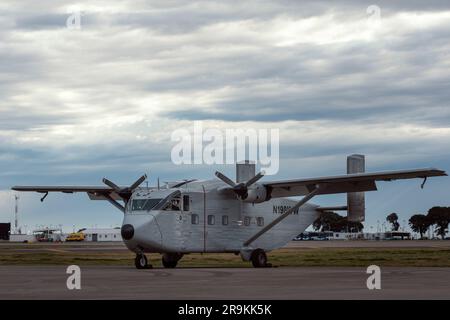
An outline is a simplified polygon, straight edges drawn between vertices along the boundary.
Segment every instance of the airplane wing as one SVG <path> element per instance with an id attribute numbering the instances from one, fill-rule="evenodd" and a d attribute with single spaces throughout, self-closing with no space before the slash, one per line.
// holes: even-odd
<path id="1" fill-rule="evenodd" d="M 138 188 L 140 184 L 144 182 L 147 178 L 147 175 L 143 175 L 129 187 L 122 187 L 118 186 L 111 181 L 105 178 L 103 180 L 106 186 L 16 186 L 12 188 L 12 190 L 19 191 L 44 193 L 46 195 L 40 200 L 43 201 L 50 191 L 51 192 L 74 193 L 83 192 L 87 193 L 91 200 L 106 200 L 119 207 L 120 210 L 124 210 L 123 206 L 117 203 L 117 200 L 123 200 L 127 202 L 131 196 L 134 190 Z"/>
<path id="2" fill-rule="evenodd" d="M 47 193 L 51 192 L 74 193 L 78 193 L 83 192 L 87 193 L 91 200 L 109 200 L 104 196 L 109 196 L 115 200 L 123 200 L 112 188 L 103 186 L 16 186 L 11 189 L 17 191 L 30 192 Z"/>
<path id="3" fill-rule="evenodd" d="M 332 194 L 354 192 L 373 191 L 377 190 L 376 181 L 390 181 L 394 180 L 420 178 L 425 179 L 429 177 L 442 176 L 447 176 L 446 172 L 433 168 L 427 168 L 423 169 L 401 170 L 369 173 L 362 173 L 334 176 L 314 178 L 289 180 L 261 182 L 271 193 L 271 198 L 295 196 L 303 196 L 308 194 L 316 188 L 319 184 L 326 187 L 320 189 L 319 194 Z"/>

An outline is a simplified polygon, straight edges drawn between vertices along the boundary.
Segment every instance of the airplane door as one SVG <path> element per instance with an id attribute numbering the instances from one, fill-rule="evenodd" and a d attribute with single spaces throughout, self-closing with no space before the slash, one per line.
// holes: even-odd
<path id="1" fill-rule="evenodd" d="M 98 234 L 92 234 L 92 240 L 93 242 L 97 242 L 98 240 Z"/>
<path id="2" fill-rule="evenodd" d="M 185 206 L 183 208 L 183 213 L 184 217 L 178 222 L 182 229 L 175 229 L 175 233 L 176 231 L 182 239 L 180 244 L 181 250 L 189 252 L 204 252 L 206 247 L 206 241 L 205 208 L 205 201 L 206 196 L 204 188 L 199 189 L 194 192 L 190 192 L 183 197 L 183 205 L 187 199 L 189 202 L 189 208 Z"/>

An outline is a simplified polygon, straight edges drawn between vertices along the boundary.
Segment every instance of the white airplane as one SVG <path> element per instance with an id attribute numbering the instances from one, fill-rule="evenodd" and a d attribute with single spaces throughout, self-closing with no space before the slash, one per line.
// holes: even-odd
<path id="1" fill-rule="evenodd" d="M 376 181 L 388 181 L 402 179 L 423 178 L 423 186 L 428 177 L 447 176 L 445 172 L 434 168 L 365 173 L 365 158 L 361 155 L 352 155 L 347 158 L 347 175 L 292 180 L 259 182 L 264 173 L 255 174 L 255 165 L 247 160 L 236 165 L 236 183 L 221 173 L 215 172 L 218 179 L 206 181 L 189 180 L 168 183 L 165 188 L 153 187 L 139 187 L 146 179 L 145 174 L 129 187 L 120 187 L 107 179 L 103 179 L 105 186 L 96 187 L 86 186 L 16 186 L 11 189 L 18 191 L 33 191 L 45 194 L 41 201 L 51 192 L 61 192 L 65 193 L 86 192 L 91 200 L 107 200 L 124 213 L 121 235 L 127 247 L 136 254 L 135 265 L 138 269 L 151 268 L 144 253 L 161 253 L 163 266 L 167 268 L 174 268 L 185 253 L 215 253 L 222 252 L 240 254 L 244 261 L 251 261 L 254 267 L 268 267 L 266 252 L 282 247 L 312 224 L 322 212 L 332 210 L 347 210 L 348 221 L 364 221 L 365 213 L 365 205 L 364 192 L 377 190 Z M 307 202 L 316 195 L 347 193 L 347 207 L 322 207 Z M 302 200 L 292 200 L 284 197 L 303 196 Z"/>

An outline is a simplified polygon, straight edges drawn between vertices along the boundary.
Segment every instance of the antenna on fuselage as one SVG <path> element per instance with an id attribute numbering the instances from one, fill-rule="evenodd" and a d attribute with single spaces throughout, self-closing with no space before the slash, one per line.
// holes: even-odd
<path id="1" fill-rule="evenodd" d="M 158 176 L 157 181 L 157 189 L 160 190 L 160 179 Z"/>

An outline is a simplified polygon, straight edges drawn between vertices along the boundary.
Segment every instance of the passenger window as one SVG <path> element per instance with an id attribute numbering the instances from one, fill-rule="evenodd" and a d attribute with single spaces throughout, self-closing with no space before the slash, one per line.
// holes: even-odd
<path id="1" fill-rule="evenodd" d="M 183 198 L 183 211 L 189 211 L 190 205 L 189 201 L 190 201 L 189 197 L 188 195 L 184 195 Z"/>
<path id="2" fill-rule="evenodd" d="M 228 216 L 227 215 L 223 215 L 222 218 L 222 225 L 228 225 Z"/>
<path id="3" fill-rule="evenodd" d="M 215 216 L 213 215 L 208 215 L 208 224 L 210 225 L 214 225 L 215 223 Z"/>
<path id="4" fill-rule="evenodd" d="M 192 214 L 191 219 L 191 223 L 194 224 L 198 224 L 199 222 L 199 216 L 196 214 Z"/>
<path id="5" fill-rule="evenodd" d="M 259 226 L 263 226 L 264 224 L 264 218 L 262 217 L 258 217 L 257 220 L 257 225 Z"/>
<path id="6" fill-rule="evenodd" d="M 245 226 L 249 226 L 251 221 L 251 217 L 245 217 L 244 220 L 244 224 Z"/>

